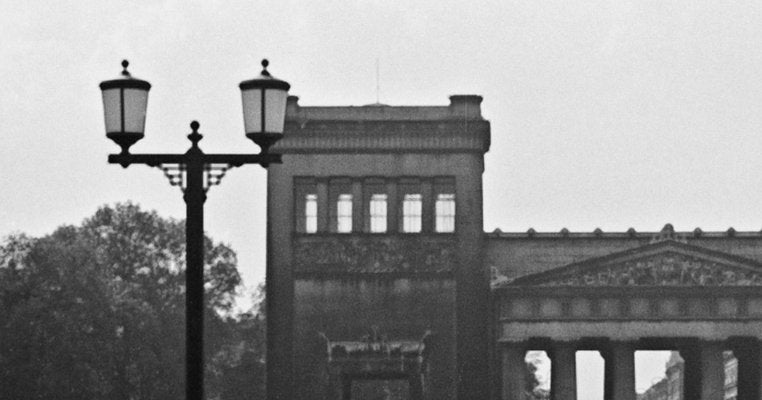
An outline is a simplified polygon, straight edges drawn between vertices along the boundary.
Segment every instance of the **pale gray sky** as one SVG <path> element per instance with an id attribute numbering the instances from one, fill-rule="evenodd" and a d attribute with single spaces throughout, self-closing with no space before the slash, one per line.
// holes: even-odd
<path id="1" fill-rule="evenodd" d="M 762 150 L 762 3 L 754 1 L 524 1 L 241 1 L 45 1 L 0 3 L 0 121 L 4 142 L 1 152 L 0 236 L 17 230 L 40 236 L 65 223 L 79 223 L 100 205 L 129 199 L 166 216 L 184 217 L 184 206 L 178 189 L 169 186 L 160 171 L 138 166 L 124 169 L 106 164 L 106 155 L 118 149 L 104 136 L 99 82 L 117 76 L 121 59 L 130 59 L 132 74 L 152 82 L 145 139 L 133 147 L 134 152 L 184 152 L 189 121 L 199 119 L 205 138 L 201 145 L 207 152 L 254 152 L 257 148 L 244 137 L 238 83 L 259 73 L 259 59 L 269 57 L 273 74 L 290 82 L 302 105 L 360 105 L 376 101 L 375 63 L 380 59 L 380 101 L 394 105 L 446 104 L 451 93 L 484 95 L 483 111 L 492 124 L 493 139 L 485 170 L 485 230 L 577 230 L 657 230 L 670 221 L 679 230 L 760 229 Z M 211 190 L 206 206 L 206 229 L 213 238 L 230 243 L 237 250 L 246 284 L 254 287 L 264 275 L 265 171 L 251 166 L 231 171 L 220 186 Z"/>

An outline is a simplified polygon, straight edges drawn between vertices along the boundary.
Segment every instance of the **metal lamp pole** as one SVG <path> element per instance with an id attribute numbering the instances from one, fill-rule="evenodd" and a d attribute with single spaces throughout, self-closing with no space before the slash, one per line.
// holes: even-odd
<path id="1" fill-rule="evenodd" d="M 219 183 L 228 169 L 246 164 L 258 164 L 266 168 L 271 164 L 281 163 L 281 155 L 268 152 L 269 147 L 281 137 L 285 111 L 285 102 L 289 86 L 286 82 L 275 79 L 266 71 L 267 61 L 263 60 L 263 71 L 259 77 L 241 83 L 244 107 L 246 135 L 260 145 L 262 152 L 258 154 L 205 154 L 198 145 L 203 136 L 198 132 L 199 122 L 193 121 L 190 126 L 193 132 L 187 136 L 193 145 L 183 154 L 129 154 L 129 147 L 142 137 L 149 83 L 133 78 L 126 70 L 128 63 L 124 60 L 122 78 L 101 83 L 103 94 L 107 136 L 122 147 L 122 153 L 108 155 L 108 163 L 118 164 L 125 168 L 133 164 L 142 164 L 162 169 L 172 185 L 181 187 L 186 205 L 186 400 L 204 400 L 203 320 L 204 316 L 204 208 L 207 189 Z"/>

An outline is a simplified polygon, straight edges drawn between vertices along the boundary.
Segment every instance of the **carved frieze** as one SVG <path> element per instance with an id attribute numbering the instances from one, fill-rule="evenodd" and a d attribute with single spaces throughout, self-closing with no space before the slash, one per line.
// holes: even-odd
<path id="1" fill-rule="evenodd" d="M 540 286 L 637 286 L 641 285 L 658 286 L 762 286 L 762 272 L 746 268 L 724 264 L 714 261 L 677 253 L 662 253 L 643 259 L 636 259 L 612 265 L 607 265 L 577 270 L 539 282 Z"/>
<path id="2" fill-rule="evenodd" d="M 372 327 L 371 333 L 362 337 L 361 341 L 331 341 L 325 335 L 321 333 L 327 344 L 329 360 L 349 358 L 359 358 L 363 359 L 374 358 L 382 359 L 406 357 L 421 357 L 425 355 L 426 343 L 431 334 L 431 331 L 426 331 L 420 340 L 389 340 L 386 335 L 380 334 L 377 327 Z"/>
<path id="3" fill-rule="evenodd" d="M 446 235 L 330 235 L 326 236 L 302 236 L 294 239 L 295 272 L 321 273 L 328 272 L 351 273 L 449 273 L 454 271 L 456 251 L 454 238 Z"/>

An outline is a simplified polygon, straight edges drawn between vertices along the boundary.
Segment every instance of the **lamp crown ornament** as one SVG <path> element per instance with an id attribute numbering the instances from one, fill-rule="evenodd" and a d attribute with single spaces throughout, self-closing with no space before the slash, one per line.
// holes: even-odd
<path id="1" fill-rule="evenodd" d="M 198 142 L 203 138 L 202 134 L 198 133 L 198 130 L 200 126 L 199 122 L 195 120 L 193 120 L 190 124 L 190 128 L 192 129 L 192 133 L 187 136 L 190 141 L 192 142 L 192 146 L 193 148 L 197 148 L 198 146 Z"/>
<path id="2" fill-rule="evenodd" d="M 128 65 L 129 67 L 129 61 L 125 59 L 126 60 L 123 60 L 121 64 L 123 68 L 122 75 L 127 77 L 131 77 L 130 73 L 127 70 Z"/>

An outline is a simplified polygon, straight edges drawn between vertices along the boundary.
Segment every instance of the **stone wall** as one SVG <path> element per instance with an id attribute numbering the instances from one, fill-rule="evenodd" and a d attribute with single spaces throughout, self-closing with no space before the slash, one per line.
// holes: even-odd
<path id="1" fill-rule="evenodd" d="M 359 341 L 371 334 L 374 328 L 388 341 L 420 339 L 426 334 L 427 330 L 431 330 L 429 369 L 426 375 L 426 391 L 430 399 L 453 399 L 455 392 L 455 383 L 452 379 L 455 362 L 455 282 L 450 279 L 385 278 L 381 276 L 357 280 L 349 278 L 328 280 L 324 279 L 298 279 L 295 284 L 295 377 L 296 398 L 323 399 L 328 385 L 326 339 L 333 341 Z"/>

